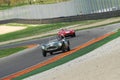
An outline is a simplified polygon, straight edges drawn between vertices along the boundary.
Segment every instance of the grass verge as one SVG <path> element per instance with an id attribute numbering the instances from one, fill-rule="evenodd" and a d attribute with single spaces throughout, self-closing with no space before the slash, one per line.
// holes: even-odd
<path id="1" fill-rule="evenodd" d="M 5 0 L 3 3 L 0 3 L 0 10 L 4 10 L 9 9 L 15 7 L 24 6 L 25 5 L 38 4 L 52 4 L 60 2 L 70 1 L 68 0 L 33 0 L 35 1 L 31 0 L 23 0 L 19 1 L 19 0 L 14 1 L 10 0 L 10 3 L 12 4 L 8 5 L 7 1 L 5 4 Z"/>
<path id="2" fill-rule="evenodd" d="M 5 5 L 1 6 L 0 5 L 0 10 L 4 10 L 7 9 L 12 8 L 12 6 L 8 6 Z"/>
<path id="3" fill-rule="evenodd" d="M 38 73 L 41 73 L 42 72 L 50 69 L 60 65 L 72 60 L 86 54 L 91 51 L 107 43 L 112 40 L 117 38 L 120 37 L 120 30 L 117 30 L 119 31 L 114 34 L 102 40 L 97 42 L 82 49 L 76 52 L 61 59 L 57 61 L 47 65 L 48 66 L 44 66 L 33 71 L 26 74 L 13 79 L 14 80 L 21 80 L 30 76 L 34 75 Z"/>
<path id="4" fill-rule="evenodd" d="M 45 33 L 48 33 L 49 31 L 61 28 L 68 26 L 75 25 L 76 24 L 80 24 L 82 26 L 83 25 L 87 25 L 98 22 L 104 20 L 102 19 L 98 20 L 92 20 L 82 21 L 72 22 L 58 23 L 50 24 L 42 25 L 38 25 L 33 27 L 32 25 L 30 28 L 30 26 L 27 28 L 23 30 L 18 31 L 5 34 L 1 35 L 0 36 L 0 42 L 11 40 L 22 38 L 33 36 L 38 35 Z"/>
<path id="5" fill-rule="evenodd" d="M 13 48 L 0 50 L 0 58 L 8 56 L 15 53 L 25 49 L 28 47 L 16 47 L 18 48 Z"/>
<path id="6" fill-rule="evenodd" d="M 99 27 L 103 27 L 109 25 L 117 23 L 120 23 L 120 21 L 118 21 L 110 23 L 97 26 L 90 27 L 81 29 L 77 29 L 77 31 L 82 30 L 95 28 Z"/>
<path id="7" fill-rule="evenodd" d="M 25 5 L 29 5 L 24 3 L 20 4 L 20 3 L 15 5 L 11 5 L 5 4 L 4 3 L 0 5 L 0 10 L 4 10 L 9 9 L 16 7 L 24 6 Z"/>

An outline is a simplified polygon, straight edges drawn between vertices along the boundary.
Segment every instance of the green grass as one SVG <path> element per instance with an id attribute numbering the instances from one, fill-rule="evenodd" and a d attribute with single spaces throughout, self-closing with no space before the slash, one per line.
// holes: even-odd
<path id="1" fill-rule="evenodd" d="M 16 47 L 18 48 L 13 48 L 0 50 L 0 58 L 8 56 L 15 53 L 20 51 L 26 49 L 26 47 Z"/>
<path id="2" fill-rule="evenodd" d="M 12 7 L 17 7 L 25 5 L 28 5 L 26 4 L 23 3 L 23 4 L 12 5 L 8 6 L 9 5 L 5 4 L 0 5 L 0 10 L 4 10 L 14 8 Z"/>
<path id="3" fill-rule="evenodd" d="M 117 38 L 120 37 L 120 31 L 119 29 L 117 33 L 110 36 L 104 39 L 93 44 L 78 51 L 72 54 L 61 59 L 57 61 L 42 67 L 35 70 L 26 74 L 13 79 L 14 80 L 21 80 L 28 77 L 42 72 L 50 69 L 65 63 L 70 61 L 81 56 L 86 54 L 91 51 L 94 50 L 99 47 L 107 43 L 112 40 Z"/>
<path id="4" fill-rule="evenodd" d="M 10 9 L 11 8 L 25 5 L 38 4 L 51 4 L 59 2 L 69 1 L 67 0 L 36 0 L 36 2 L 33 2 L 32 0 L 31 4 L 27 1 L 29 0 L 24 0 L 20 2 L 19 1 L 13 4 L 9 5 L 7 3 L 3 3 L 1 4 L 0 2 L 0 10 Z"/>
<path id="5" fill-rule="evenodd" d="M 70 1 L 68 0 L 42 0 L 42 2 L 41 3 L 39 2 L 36 3 L 45 4 L 51 4 L 59 2 Z"/>
<path id="6" fill-rule="evenodd" d="M 1 35 L 0 36 L 0 42 L 11 40 L 17 39 L 20 38 L 28 37 L 32 36 L 39 35 L 42 33 L 48 33 L 48 31 L 57 29 L 68 26 L 77 24 L 84 25 L 88 25 L 89 24 L 98 22 L 104 20 L 102 19 L 98 20 L 93 20 L 83 21 L 71 22 L 59 23 L 49 24 L 43 25 L 33 26 L 35 27 L 31 26 L 30 26 L 26 29 L 18 31 L 5 34 Z"/>
<path id="7" fill-rule="evenodd" d="M 7 9 L 12 8 L 12 6 L 8 6 L 5 5 L 1 6 L 0 5 L 0 10 L 4 10 Z"/>

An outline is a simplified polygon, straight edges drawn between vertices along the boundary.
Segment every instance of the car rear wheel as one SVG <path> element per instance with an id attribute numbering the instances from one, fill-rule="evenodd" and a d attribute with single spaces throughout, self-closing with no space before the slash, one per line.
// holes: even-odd
<path id="1" fill-rule="evenodd" d="M 68 45 L 70 45 L 69 39 L 67 42 L 68 42 Z"/>
<path id="2" fill-rule="evenodd" d="M 46 51 L 42 50 L 42 53 L 45 58 L 47 55 Z"/>
<path id="3" fill-rule="evenodd" d="M 62 52 L 65 52 L 65 44 L 63 42 L 62 48 Z"/>
<path id="4" fill-rule="evenodd" d="M 74 32 L 73 37 L 76 37 L 76 34 Z"/>

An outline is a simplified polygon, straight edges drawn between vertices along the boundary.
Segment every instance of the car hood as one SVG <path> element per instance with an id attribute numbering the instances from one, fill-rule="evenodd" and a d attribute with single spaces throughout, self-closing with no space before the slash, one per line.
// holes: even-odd
<path id="1" fill-rule="evenodd" d="M 55 42 L 50 42 L 46 44 L 45 44 L 42 46 L 48 47 L 55 46 L 59 46 L 59 43 L 62 43 L 58 41 L 53 41 Z"/>
<path id="2" fill-rule="evenodd" d="M 66 30 L 65 33 L 70 33 L 71 31 L 70 30 Z"/>
<path id="3" fill-rule="evenodd" d="M 62 34 L 65 33 L 69 33 L 73 30 L 65 30 L 63 31 L 58 32 Z"/>

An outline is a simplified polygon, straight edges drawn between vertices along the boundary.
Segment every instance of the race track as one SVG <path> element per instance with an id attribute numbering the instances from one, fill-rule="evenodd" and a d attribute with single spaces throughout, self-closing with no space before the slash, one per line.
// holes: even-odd
<path id="1" fill-rule="evenodd" d="M 46 57 L 44 57 L 42 56 L 40 47 L 37 47 L 29 50 L 26 50 L 24 53 L 23 51 L 12 55 L 8 57 L 4 58 L 0 58 L 0 78 L 7 76 L 11 74 L 19 71 L 34 65 L 46 60 L 56 55 L 60 55 L 58 53 L 53 55 L 49 55 Z M 120 23 L 115 23 L 117 24 L 114 24 L 102 27 L 91 29 L 90 29 L 79 31 L 76 32 L 76 37 L 74 38 L 68 38 L 70 41 L 71 46 L 70 44 L 71 49 L 75 48 L 75 47 L 83 44 L 87 42 L 88 41 L 103 35 L 107 33 L 115 30 L 119 28 L 120 28 Z M 51 38 L 53 39 L 56 37 L 54 36 L 48 38 L 36 39 L 27 41 L 13 44 L 2 46 L 0 46 L 0 49 L 10 48 L 20 46 L 36 43 L 36 44 L 40 44 L 47 41 Z"/>

